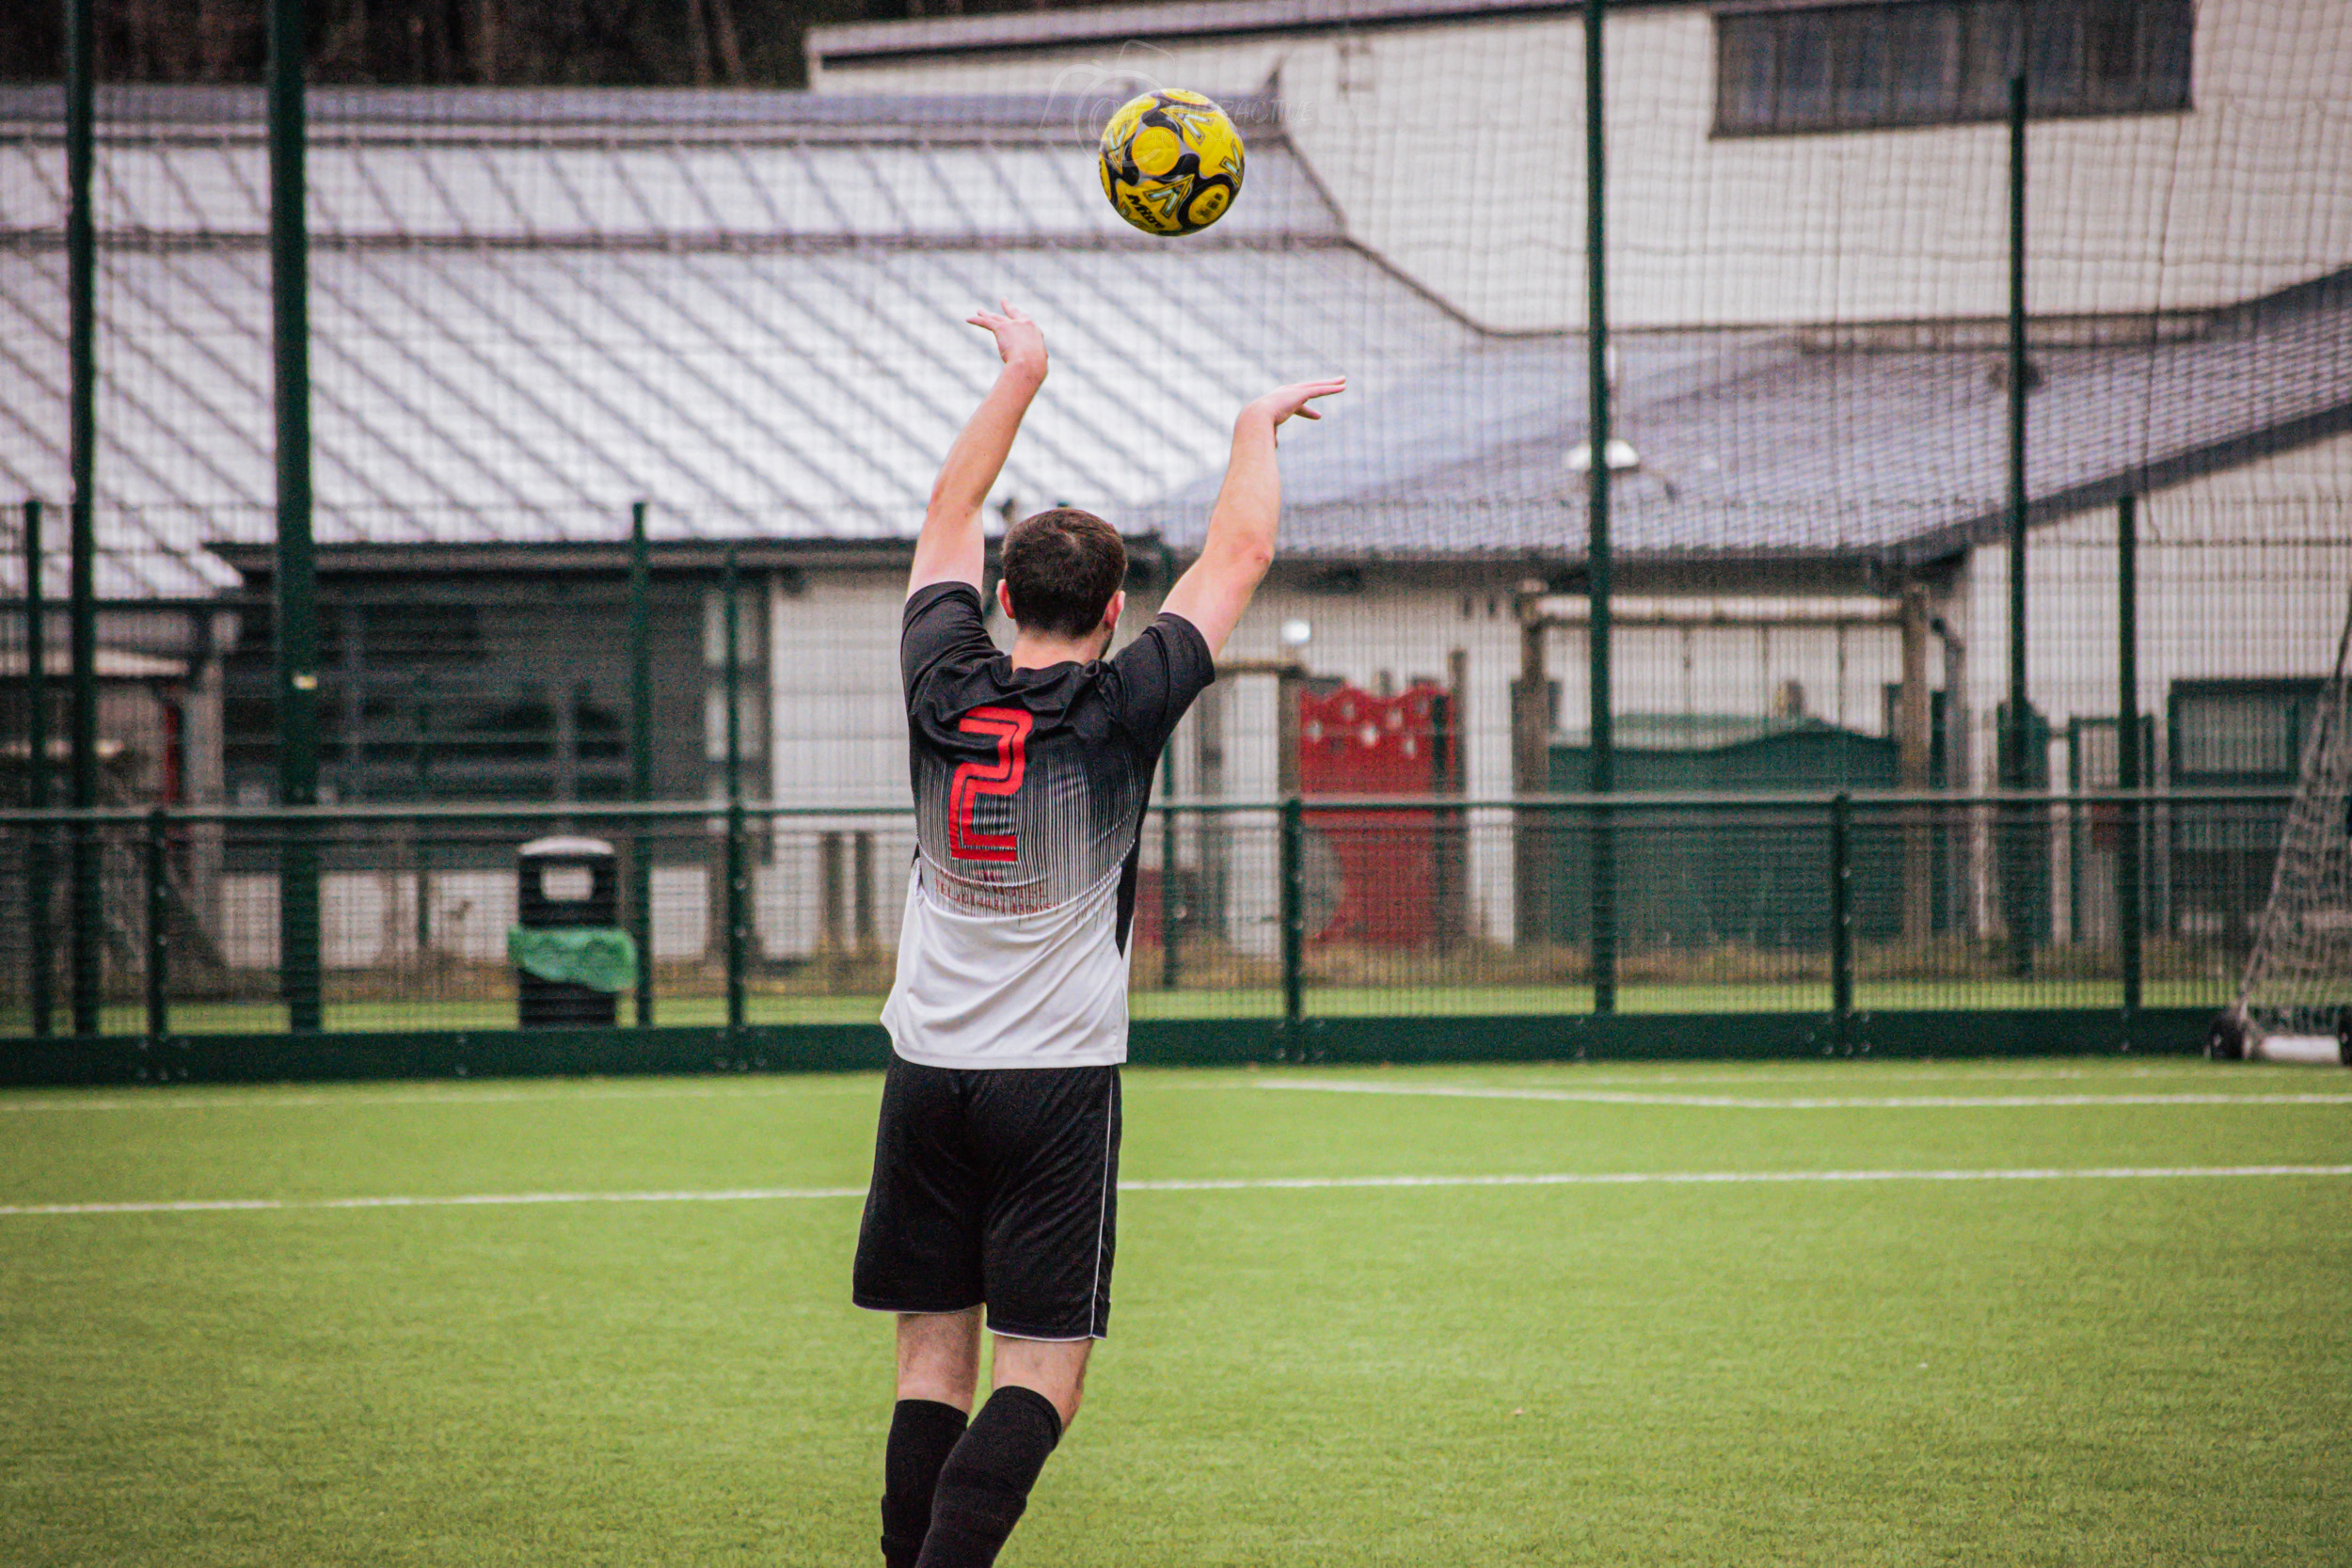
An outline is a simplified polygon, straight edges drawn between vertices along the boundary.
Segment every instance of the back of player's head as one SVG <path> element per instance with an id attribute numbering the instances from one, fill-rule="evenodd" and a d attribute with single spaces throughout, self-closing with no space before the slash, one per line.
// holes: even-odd
<path id="1" fill-rule="evenodd" d="M 1127 557 L 1118 532 L 1102 519 L 1080 509 L 1058 507 L 1022 519 L 1008 531 L 1001 550 L 1002 568 L 1013 619 L 1025 630 L 1071 639 L 1085 638 L 1099 626 L 1111 599 L 1124 581 Z"/>

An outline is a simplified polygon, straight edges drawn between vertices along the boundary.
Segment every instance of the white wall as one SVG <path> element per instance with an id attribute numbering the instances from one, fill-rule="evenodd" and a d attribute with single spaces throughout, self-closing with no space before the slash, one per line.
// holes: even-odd
<path id="1" fill-rule="evenodd" d="M 413 958 L 416 879 L 411 871 L 388 872 L 340 872 L 324 875 L 320 882 L 321 963 L 327 970 L 368 968 Z M 431 872 L 428 911 L 433 949 L 473 962 L 503 962 L 508 931 L 517 919 L 518 898 L 516 871 L 509 869 Z M 221 948 L 230 966 L 270 969 L 279 962 L 279 883 L 276 874 L 234 874 L 221 878 Z"/>
<path id="2" fill-rule="evenodd" d="M 2161 721 L 2170 686 L 2179 679 L 2325 675 L 2330 669 L 2352 592 L 2352 436 L 2340 437 L 2153 493 L 2140 503 L 2138 529 L 2138 709 Z M 2060 736 L 2071 718 L 2110 718 L 2118 711 L 2115 513 L 2106 508 L 2035 532 L 2027 547 L 2028 692 Z M 1989 786 L 1994 778 L 1994 706 L 2007 690 L 2009 549 L 1994 545 L 1972 552 L 1958 604 L 1969 637 L 1971 701 L 1976 707 L 1978 782 Z M 2063 750 L 2053 743 L 2053 780 L 2065 779 Z"/>
<path id="3" fill-rule="evenodd" d="M 1470 22 L 1354 35 L 1086 48 L 876 66 L 828 65 L 816 86 L 829 91 L 1041 91 L 1127 80 L 1226 92 L 1257 88 L 1278 71 L 1292 138 L 1337 199 L 1353 235 L 1488 327 L 1557 330 L 1583 318 L 1581 24 L 1554 20 Z M 1704 7 L 1627 8 L 1612 21 L 1608 42 L 1612 320 L 1622 327 L 2000 315 L 2006 309 L 2006 132 L 1999 124 L 1776 137 L 1712 138 L 1713 22 Z M 2030 306 L 2037 314 L 2192 308 L 2241 299 L 2352 262 L 2352 6 L 2338 0 L 2203 0 L 2198 8 L 2191 112 L 2037 122 L 2030 137 Z"/>
<path id="4" fill-rule="evenodd" d="M 322 965 L 328 970 L 365 969 L 413 958 L 415 879 L 411 873 L 329 873 L 321 881 Z M 477 963 L 503 963 L 508 931 L 517 919 L 516 875 L 511 869 L 431 873 L 431 936 L 434 951 Z M 817 950 L 816 860 L 813 846 L 803 858 L 796 844 L 792 854 L 754 869 L 753 917 L 762 951 L 769 958 L 805 956 Z M 660 962 L 716 959 L 708 869 L 699 865 L 659 865 L 653 869 L 653 958 Z M 278 883 L 275 874 L 225 876 L 221 883 L 223 954 L 234 968 L 271 968 L 279 962 Z M 900 880 L 886 891 L 879 923 L 885 942 L 895 939 Z"/>
<path id="5" fill-rule="evenodd" d="M 771 763 L 778 797 L 805 804 L 903 804 L 908 798 L 908 764 L 898 662 L 898 635 L 906 581 L 900 572 L 808 572 L 803 592 L 787 594 L 780 585 L 771 601 Z"/>

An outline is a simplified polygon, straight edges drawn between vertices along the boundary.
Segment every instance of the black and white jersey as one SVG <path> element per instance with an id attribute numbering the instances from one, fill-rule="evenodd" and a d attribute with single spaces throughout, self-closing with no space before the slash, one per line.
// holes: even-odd
<path id="1" fill-rule="evenodd" d="M 1193 698 L 1215 679 L 1213 658 L 1200 632 L 1182 617 L 1163 613 L 1113 658 L 1018 671 L 986 634 L 977 590 L 961 582 L 920 589 L 906 604 L 901 642 L 918 839 L 891 994 L 881 1017 L 902 1058 L 949 1069 L 1113 1065 L 1126 1058 L 1128 943 L 1141 832 L 1158 756 Z"/>

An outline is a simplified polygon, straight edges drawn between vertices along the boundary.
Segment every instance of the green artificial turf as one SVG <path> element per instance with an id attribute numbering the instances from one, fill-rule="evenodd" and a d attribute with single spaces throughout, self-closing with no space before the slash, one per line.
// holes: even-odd
<path id="1" fill-rule="evenodd" d="M 2352 1562 L 2341 1437 L 2352 1425 L 2352 1177 L 2260 1175 L 2091 1180 L 1130 1190 L 1122 1199 L 1115 1337 L 1098 1354 L 1086 1413 L 1048 1468 L 1008 1568 L 1556 1564 L 2262 1564 Z M 887 1326 L 845 1302 L 856 1197 L 0 1215 L 0 1563 L 868 1564 L 891 1368 Z M 2323 1069 L 2110 1062 L 1131 1072 L 1124 1179 L 1139 1181 L 1652 1173 L 1886 1172 L 2341 1164 L 2352 1160 L 2352 1104 L 2246 1098 L 2352 1093 L 2352 1077 Z M 0 1204 L 860 1188 L 866 1173 L 875 1076 L 0 1094 Z M 1988 1097 L 2031 1103 L 1786 1105 L 1774 1101 Z M 1621 1097 L 1571 1101 L 1423 1095 L 1430 1087 Z M 2245 1103 L 2077 1103 L 2071 1099 L 2188 1094 Z M 1298 1084 L 1359 1084 L 1410 1094 L 1326 1093 Z"/>

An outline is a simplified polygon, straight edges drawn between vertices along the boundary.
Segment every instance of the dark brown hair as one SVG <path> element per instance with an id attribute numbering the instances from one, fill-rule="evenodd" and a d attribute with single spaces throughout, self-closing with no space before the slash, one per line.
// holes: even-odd
<path id="1" fill-rule="evenodd" d="M 1069 639 L 1083 638 L 1096 629 L 1110 600 L 1124 581 L 1127 556 L 1118 533 L 1099 516 L 1075 508 L 1058 507 L 1025 518 L 1007 531 L 1001 551 L 1002 568 L 1015 622 L 1024 629 Z"/>

